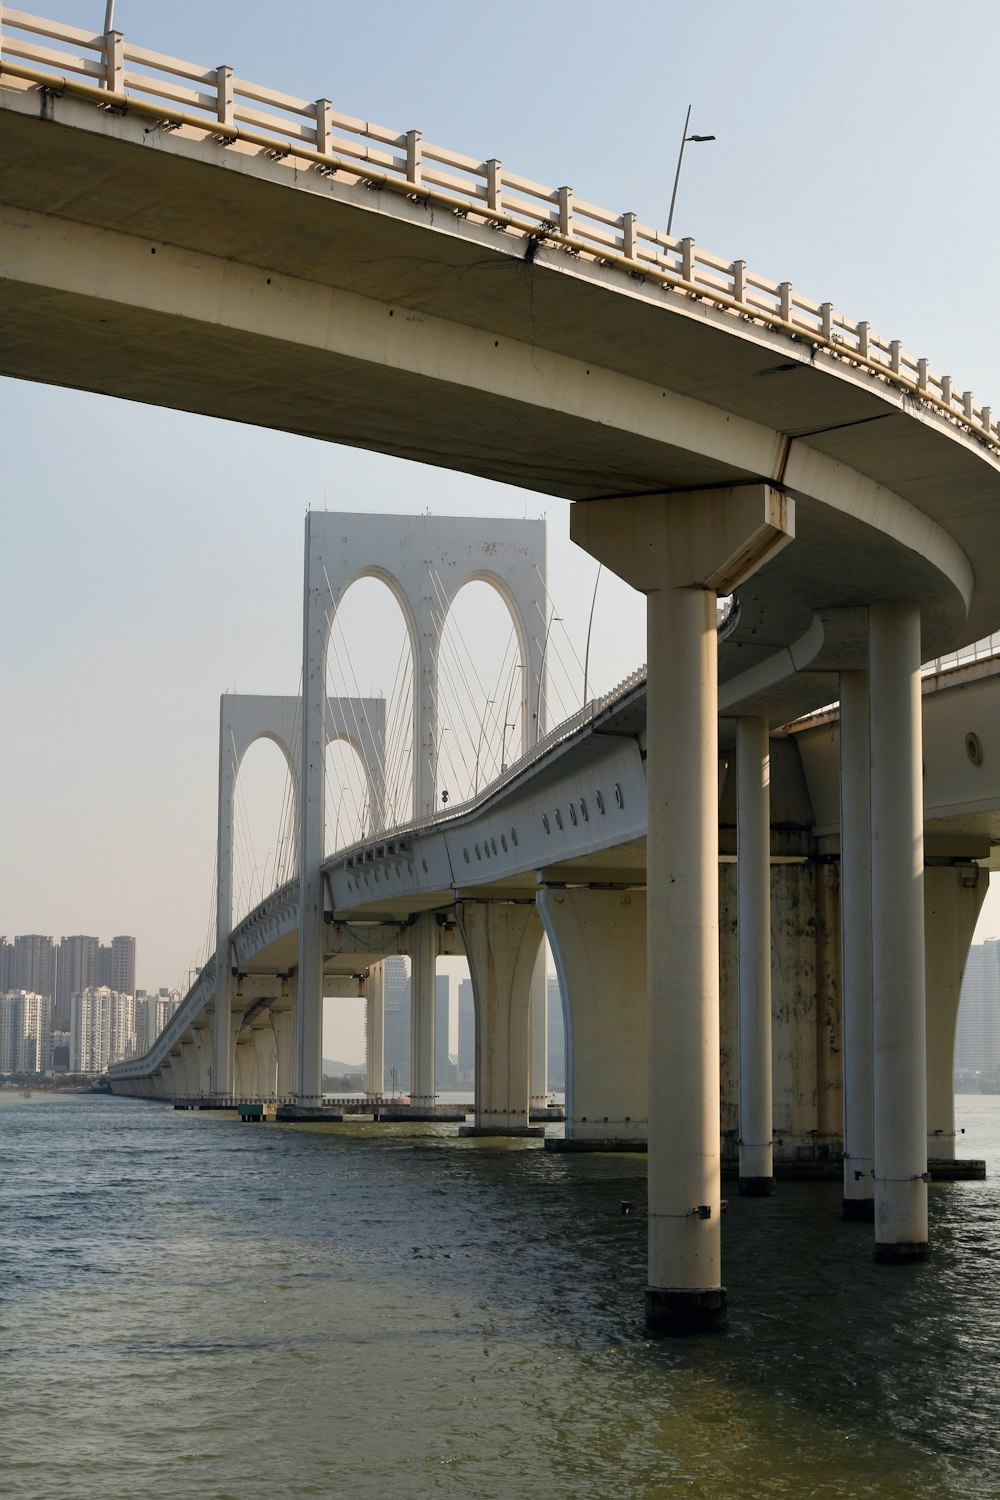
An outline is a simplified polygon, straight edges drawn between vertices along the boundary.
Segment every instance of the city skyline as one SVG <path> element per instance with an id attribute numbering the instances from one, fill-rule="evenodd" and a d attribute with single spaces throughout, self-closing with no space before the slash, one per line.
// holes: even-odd
<path id="1" fill-rule="evenodd" d="M 5 503 L 0 575 L 11 622 L 1 660 L 3 701 L 26 705 L 20 734 L 4 737 L 0 773 L 11 798 L 0 900 L 9 932 L 58 929 L 70 880 L 78 933 L 126 929 L 138 937 L 142 981 L 185 985 L 211 931 L 218 699 L 224 689 L 294 694 L 300 670 L 302 520 L 307 507 L 549 516 L 552 601 L 581 655 L 597 568 L 569 544 L 564 502 L 370 454 L 140 405 L 45 387 L 6 381 Z M 778 33 L 803 55 L 855 56 L 861 37 L 870 75 L 891 79 L 898 97 L 930 98 L 940 116 L 961 118 L 968 139 L 989 138 L 992 90 L 988 61 L 1000 36 L 1000 15 L 980 16 L 974 51 L 929 3 L 842 4 L 834 13 L 768 2 L 737 53 L 707 48 L 698 16 L 640 3 L 627 29 L 607 26 L 605 8 L 582 2 L 569 29 L 561 12 L 514 4 L 498 28 L 489 14 L 461 12 L 462 51 L 457 47 L 454 6 L 429 6 L 435 45 L 423 47 L 418 68 L 406 49 L 389 49 L 377 67 L 348 67 L 344 59 L 369 56 L 368 19 L 307 2 L 296 7 L 297 26 L 275 29 L 264 6 L 224 0 L 207 10 L 184 0 L 167 9 L 118 0 L 115 23 L 138 43 L 200 62 L 226 57 L 242 75 L 306 97 L 330 96 L 343 109 L 478 155 L 494 156 L 536 180 L 572 184 L 582 197 L 664 224 L 684 109 L 693 100 L 692 128 L 718 137 L 685 157 L 674 229 L 858 317 L 954 374 L 955 381 L 1000 404 L 993 301 L 968 295 L 991 282 L 997 211 L 974 159 L 948 132 L 927 132 L 917 160 L 905 132 L 882 129 L 801 70 L 778 93 L 759 89 Z M 641 599 L 605 573 L 598 594 L 590 678 L 592 690 L 608 689 L 644 659 Z M 539 64 L 570 72 L 589 109 L 569 112 L 542 88 L 530 111 L 515 108 L 510 82 L 523 66 L 527 31 Z M 248 756 L 243 790 L 265 863 L 281 794 L 269 746 Z M 57 434 L 60 450 L 81 457 L 69 483 L 38 485 L 39 433 Z M 48 0 L 39 10 L 74 24 L 101 26 L 103 6 Z M 395 655 L 358 662 L 362 691 L 389 691 Z M 106 697 L 124 691 L 130 734 L 108 731 Z M 988 895 L 978 935 L 1000 932 L 1000 895 Z M 403 28 L 410 13 L 390 2 L 384 24 Z M 742 12 L 723 2 L 719 24 L 736 24 Z"/>
<path id="2" fill-rule="evenodd" d="M 120 934 L 103 944 L 98 936 L 87 934 L 54 935 L 36 932 L 15 934 L 11 938 L 0 930 L 0 992 L 15 989 L 44 995 L 52 999 L 57 1019 L 65 1019 L 62 1013 L 72 996 L 88 988 L 104 986 L 122 993 L 136 994 L 136 941 L 135 936 Z"/>

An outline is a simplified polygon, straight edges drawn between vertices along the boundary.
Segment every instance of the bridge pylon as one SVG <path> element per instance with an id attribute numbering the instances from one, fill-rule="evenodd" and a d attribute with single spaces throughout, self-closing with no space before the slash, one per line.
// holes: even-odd
<path id="1" fill-rule="evenodd" d="M 477 580 L 491 585 L 508 606 L 520 650 L 522 753 L 540 736 L 543 697 L 546 549 L 545 521 L 310 512 L 306 518 L 303 629 L 303 691 L 299 823 L 301 917 L 300 926 L 296 1098 L 305 1107 L 321 1101 L 324 888 L 321 869 L 325 856 L 325 748 L 323 732 L 327 655 L 334 616 L 347 589 L 358 579 L 375 576 L 389 587 L 400 606 L 409 636 L 413 665 L 412 805 L 415 818 L 429 817 L 437 810 L 438 776 L 439 643 L 444 616 L 461 588 Z M 414 1102 L 433 1103 L 433 1023 L 427 1037 L 427 1012 L 433 1013 L 433 972 L 426 974 L 425 945 L 418 943 L 413 962 L 412 1055 Z"/>
<path id="2" fill-rule="evenodd" d="M 286 761 L 292 786 L 293 811 L 292 826 L 295 841 L 300 838 L 299 798 L 302 752 L 302 699 L 297 696 L 222 694 L 220 704 L 216 918 L 215 1005 L 212 1094 L 222 1099 L 233 1096 L 236 1037 L 231 1034 L 233 1015 L 234 956 L 232 951 L 234 827 L 235 790 L 243 757 L 254 743 L 265 738 L 276 744 Z M 324 747 L 338 739 L 350 743 L 358 753 L 364 767 L 374 828 L 383 827 L 385 814 L 385 706 L 383 698 L 326 698 L 322 719 Z M 298 862 L 297 847 L 291 851 L 289 866 L 294 870 Z"/>

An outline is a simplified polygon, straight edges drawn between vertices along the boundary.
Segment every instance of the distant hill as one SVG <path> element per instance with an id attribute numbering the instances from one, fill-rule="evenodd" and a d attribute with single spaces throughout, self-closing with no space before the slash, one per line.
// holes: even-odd
<path id="1" fill-rule="evenodd" d="M 363 1075 L 365 1071 L 365 1062 L 351 1063 L 323 1058 L 322 1063 L 322 1073 L 334 1076 L 354 1073 Z"/>

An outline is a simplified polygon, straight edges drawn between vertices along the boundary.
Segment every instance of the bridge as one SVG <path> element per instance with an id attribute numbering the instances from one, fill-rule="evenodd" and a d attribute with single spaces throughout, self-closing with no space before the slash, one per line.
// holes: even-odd
<path id="1" fill-rule="evenodd" d="M 772 1180 L 768 732 L 840 699 L 839 874 L 843 953 L 845 1203 L 874 1204 L 876 1256 L 887 1261 L 919 1259 L 927 1250 L 925 889 L 920 663 L 987 636 L 1000 624 L 1000 438 L 989 407 L 861 320 L 639 221 L 480 160 L 242 79 L 229 66 L 205 67 L 4 7 L 0 16 L 0 374 L 133 398 L 379 450 L 570 499 L 572 536 L 647 596 L 648 674 L 635 780 L 615 780 L 614 809 L 626 820 L 645 791 L 646 946 L 650 1264 L 646 1304 L 649 1326 L 678 1332 L 724 1320 L 720 1233 L 719 830 L 720 711 L 737 769 L 741 1181 L 748 1192 L 769 1190 Z M 290 937 L 290 907 L 298 906 L 295 1094 L 305 1107 L 316 1097 L 316 1027 L 322 1004 L 327 890 L 334 922 L 364 909 L 374 875 L 403 899 L 409 850 L 390 838 L 332 873 L 315 847 L 309 772 L 328 732 L 330 709 L 318 671 L 304 671 L 299 901 L 288 890 L 259 918 Z M 507 922 L 505 966 L 524 980 L 510 902 L 455 899 L 470 957 L 500 941 L 488 924 Z M 543 839 L 597 823 L 585 792 L 538 812 Z M 421 834 L 429 881 L 411 930 L 429 952 L 433 858 L 449 849 L 444 827 Z M 505 823 L 460 849 L 501 876 Z M 556 932 L 559 880 L 529 910 Z M 718 640 L 715 597 L 736 593 L 738 615 Z M 303 652 L 314 668 L 326 644 L 319 626 Z M 637 832 L 622 890 L 639 874 Z"/>

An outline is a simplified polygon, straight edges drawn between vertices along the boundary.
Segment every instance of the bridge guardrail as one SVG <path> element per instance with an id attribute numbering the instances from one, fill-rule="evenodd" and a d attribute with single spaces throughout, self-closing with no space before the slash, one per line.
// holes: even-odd
<path id="1" fill-rule="evenodd" d="M 227 66 L 205 67 L 134 45 L 118 30 L 102 35 L 0 5 L 0 72 L 60 92 L 80 94 L 104 108 L 141 111 L 169 129 L 193 129 L 233 147 L 253 147 L 300 169 L 304 161 L 331 178 L 340 175 L 450 209 L 454 214 L 564 249 L 585 265 L 613 265 L 639 281 L 657 284 L 667 293 L 693 298 L 822 350 L 895 387 L 1000 451 L 1000 432 L 989 407 L 930 368 L 928 359 L 904 352 L 900 341 L 874 334 L 868 322 L 849 320 L 828 302 L 818 303 L 795 291 L 791 281 L 776 282 L 749 269 L 743 260 L 725 260 L 699 247 L 692 237 L 678 239 L 639 221 L 634 212 L 615 213 L 578 197 L 569 186 L 551 188 L 510 172 L 496 159 L 480 160 L 425 141 L 418 130 L 399 131 L 335 111 L 329 99 L 307 101 L 246 80 Z"/>
<path id="2" fill-rule="evenodd" d="M 482 806 L 538 759 L 590 723 L 646 680 L 645 663 L 607 693 L 585 705 L 553 728 L 497 777 L 472 797 L 410 820 L 398 826 L 356 841 L 329 858 L 348 862 L 357 853 L 383 841 L 391 842 L 431 825 L 440 825 L 453 821 Z"/>

